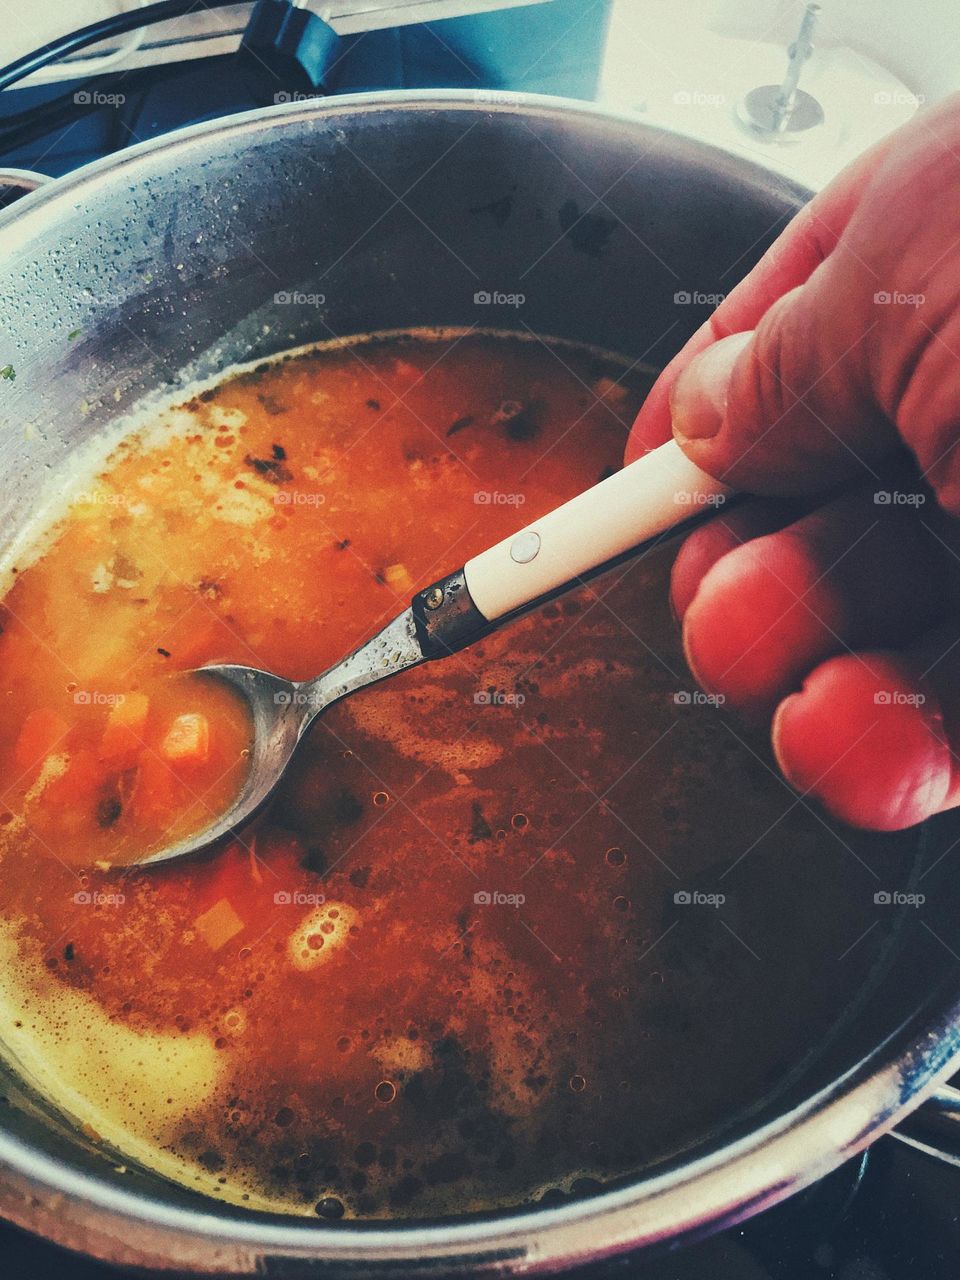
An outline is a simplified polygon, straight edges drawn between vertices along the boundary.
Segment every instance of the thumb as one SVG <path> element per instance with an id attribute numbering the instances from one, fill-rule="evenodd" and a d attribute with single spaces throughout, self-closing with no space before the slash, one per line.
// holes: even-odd
<path id="1" fill-rule="evenodd" d="M 857 292 L 839 287 L 828 259 L 804 284 L 781 297 L 764 315 L 755 330 L 720 339 L 694 358 L 676 381 L 671 398 L 671 421 L 677 442 L 698 466 L 737 489 L 762 494 L 816 493 L 854 475 L 871 474 L 874 462 L 897 447 L 897 433 L 872 394 L 868 354 L 877 322 L 875 309 L 856 305 Z"/>

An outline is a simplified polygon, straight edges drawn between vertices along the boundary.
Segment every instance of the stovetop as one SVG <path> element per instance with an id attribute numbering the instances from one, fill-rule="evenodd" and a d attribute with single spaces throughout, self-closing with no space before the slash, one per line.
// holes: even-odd
<path id="1" fill-rule="evenodd" d="M 591 1280 L 626 1277 L 642 1280 L 890 1280 L 954 1280 L 960 1272 L 960 1172 L 887 1137 L 865 1156 L 850 1163 L 795 1198 L 738 1227 L 683 1249 L 651 1257 L 621 1259 L 590 1269 Z M 610 0 L 552 0 L 532 6 L 371 32 L 351 39 L 336 66 L 334 92 L 409 87 L 509 88 L 589 99 L 596 95 Z M 187 124 L 270 103 L 274 98 L 244 72 L 232 54 L 196 58 L 141 66 L 86 82 L 55 82 L 11 90 L 0 95 L 0 163 L 59 176 L 86 162 Z M 0 1275 L 18 1280 L 103 1280 L 121 1274 L 114 1269 L 70 1254 L 10 1227 L 0 1226 Z"/>
<path id="2" fill-rule="evenodd" d="M 338 93 L 417 87 L 520 90 L 591 99 L 597 91 L 610 0 L 553 0 L 531 4 L 528 0 L 522 6 L 438 21 L 369 31 L 343 36 L 332 57 L 331 87 Z M 88 161 L 187 124 L 292 99 L 307 92 L 300 85 L 257 72 L 257 60 L 244 67 L 235 56 L 197 57 L 198 44 L 187 61 L 141 66 L 74 82 L 33 83 L 0 94 L 0 164 L 37 170 L 57 177 Z"/>

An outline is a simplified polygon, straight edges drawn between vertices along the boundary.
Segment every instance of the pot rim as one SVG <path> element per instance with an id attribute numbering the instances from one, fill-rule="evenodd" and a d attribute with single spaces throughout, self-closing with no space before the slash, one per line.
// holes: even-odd
<path id="1" fill-rule="evenodd" d="M 82 1245 L 65 1228 L 59 1237 L 102 1257 L 111 1257 L 102 1237 L 129 1240 L 120 1224 L 147 1236 L 157 1250 L 174 1242 L 179 1258 L 185 1251 L 223 1267 L 225 1249 L 234 1251 L 238 1271 L 266 1254 L 357 1264 L 403 1262 L 411 1273 L 420 1265 L 436 1273 L 440 1259 L 456 1269 L 543 1272 L 682 1236 L 693 1237 L 731 1226 L 816 1181 L 890 1129 L 960 1066 L 960 989 L 952 988 L 939 1011 L 928 1002 L 849 1070 L 781 1116 L 688 1161 L 676 1156 L 666 1168 L 585 1200 L 560 1205 L 429 1224 L 400 1220 L 385 1225 L 347 1222 L 335 1227 L 253 1211 L 241 1218 L 236 1208 L 210 1199 L 208 1208 L 163 1204 L 44 1155 L 0 1128 L 0 1181 L 12 1182 L 27 1204 L 39 1197 L 53 1206 L 53 1221 L 81 1223 Z M 577 100 L 535 94 L 441 89 L 371 92 L 271 106 L 192 125 L 97 161 L 32 192 L 0 214 L 0 250 L 28 247 L 32 238 L 55 221 L 62 202 L 76 203 L 115 180 L 132 180 L 145 161 L 164 153 L 183 162 L 207 140 L 383 111 L 517 114 L 540 120 L 571 118 L 621 125 L 654 141 L 666 138 L 673 150 L 752 183 L 757 190 L 792 191 L 800 202 L 811 192 L 759 164 L 624 113 Z M 29 1213 L 17 1214 L 7 1201 L 5 1210 L 30 1229 Z"/>

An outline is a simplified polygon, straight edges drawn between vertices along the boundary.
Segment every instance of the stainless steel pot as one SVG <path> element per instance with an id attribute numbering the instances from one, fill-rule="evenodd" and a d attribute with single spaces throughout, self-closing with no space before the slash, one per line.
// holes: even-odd
<path id="1" fill-rule="evenodd" d="M 655 363 L 667 360 L 708 313 L 707 295 L 728 292 L 802 203 L 808 193 L 727 154 L 578 104 L 499 94 L 434 92 L 372 95 L 270 109 L 207 124 L 129 150 L 28 195 L 0 216 L 0 360 L 17 374 L 1 388 L 0 531 L 10 537 L 77 446 L 126 409 L 236 362 L 326 337 L 413 326 L 489 324 L 579 340 Z M 947 818 L 918 835 L 915 866 L 903 868 L 904 882 L 931 885 L 937 915 L 892 906 L 871 979 L 851 995 L 841 1027 L 779 1091 L 702 1144 L 625 1185 L 580 1202 L 480 1219 L 426 1224 L 328 1225 L 243 1212 L 187 1192 L 145 1172 L 124 1171 L 9 1076 L 0 1121 L 0 1214 L 63 1245 L 123 1264 L 237 1274 L 298 1275 L 349 1270 L 350 1275 L 546 1272 L 635 1247 L 701 1234 L 753 1214 L 814 1180 L 892 1127 L 955 1069 L 960 1045 L 960 963 L 950 931 L 958 903 L 949 873 L 955 822 Z M 929 1126 L 915 1117 L 907 1139 L 933 1150 L 954 1137 L 956 1102 L 945 1092 Z M 496 301 L 506 294 L 525 295 L 520 308 Z"/>

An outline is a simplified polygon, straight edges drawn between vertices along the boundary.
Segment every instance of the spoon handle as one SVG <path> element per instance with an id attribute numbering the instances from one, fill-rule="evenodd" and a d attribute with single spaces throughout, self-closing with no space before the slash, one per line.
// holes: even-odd
<path id="1" fill-rule="evenodd" d="M 437 656 L 463 647 L 501 618 L 566 585 L 574 585 L 583 576 L 642 543 L 722 503 L 731 490 L 694 465 L 672 440 L 468 561 L 464 568 L 432 585 L 414 597 L 413 608 L 425 656 Z"/>

